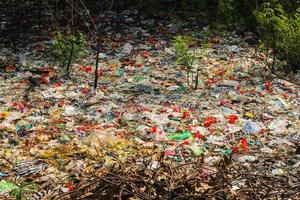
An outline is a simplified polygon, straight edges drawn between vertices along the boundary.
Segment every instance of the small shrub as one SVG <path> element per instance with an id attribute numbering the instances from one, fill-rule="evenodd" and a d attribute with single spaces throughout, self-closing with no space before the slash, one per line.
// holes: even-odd
<path id="1" fill-rule="evenodd" d="M 192 42 L 192 38 L 185 36 L 176 36 L 173 40 L 172 42 L 173 46 L 175 49 L 176 59 L 176 63 L 185 67 L 187 74 L 187 83 L 189 86 L 189 76 L 192 69 L 193 64 L 195 59 L 195 55 L 191 53 L 189 47 Z"/>
<path id="2" fill-rule="evenodd" d="M 193 56 L 191 52 L 189 50 L 189 45 L 191 42 L 191 38 L 190 38 L 186 36 L 177 36 L 173 39 L 172 43 L 174 48 L 175 48 L 176 58 L 176 62 L 178 65 L 182 65 L 186 67 L 189 71 L 193 63 Z"/>
<path id="3" fill-rule="evenodd" d="M 64 34 L 58 31 L 54 33 L 54 41 L 52 46 L 50 50 L 52 55 L 53 56 L 55 61 L 65 68 L 66 68 L 66 75 L 69 76 L 70 66 L 72 60 L 75 59 L 79 58 L 85 55 L 84 49 L 86 44 L 86 41 L 84 36 L 81 32 L 76 36 L 72 34 Z"/>

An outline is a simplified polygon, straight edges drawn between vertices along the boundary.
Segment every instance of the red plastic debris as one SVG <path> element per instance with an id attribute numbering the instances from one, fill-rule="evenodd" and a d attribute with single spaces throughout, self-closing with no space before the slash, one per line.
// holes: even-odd
<path id="1" fill-rule="evenodd" d="M 214 117 L 206 117 L 204 123 L 204 127 L 208 127 L 211 126 L 211 125 L 216 123 L 217 121 L 218 120 Z"/>
<path id="2" fill-rule="evenodd" d="M 195 138 L 202 139 L 204 136 L 199 132 L 196 133 L 192 136 Z"/>
<path id="3" fill-rule="evenodd" d="M 18 105 L 19 103 L 15 101 L 15 102 L 12 103 L 12 107 L 13 105 L 14 107 Z"/>
<path id="4" fill-rule="evenodd" d="M 87 94 L 89 92 L 89 88 L 82 88 L 81 91 L 82 93 Z"/>
<path id="5" fill-rule="evenodd" d="M 19 104 L 18 107 L 19 110 L 23 110 L 24 109 L 24 105 L 23 104 Z"/>
<path id="6" fill-rule="evenodd" d="M 101 67 L 98 71 L 98 75 L 99 77 L 103 76 L 104 73 L 102 68 Z"/>
<path id="7" fill-rule="evenodd" d="M 68 190 L 68 191 L 72 191 L 74 188 L 73 184 L 67 184 L 66 187 Z"/>
<path id="8" fill-rule="evenodd" d="M 170 150 L 166 150 L 165 152 L 165 156 L 174 156 L 176 154 Z"/>
<path id="9" fill-rule="evenodd" d="M 58 87 L 62 86 L 62 83 L 61 82 L 57 82 L 54 86 L 54 87 Z"/>
<path id="10" fill-rule="evenodd" d="M 268 82 L 264 84 L 264 85 L 266 89 L 270 89 L 271 85 L 272 87 L 272 82 Z"/>
<path id="11" fill-rule="evenodd" d="M 88 73 L 92 72 L 92 70 L 93 70 L 91 66 L 86 66 L 85 72 L 86 71 Z"/>
<path id="12" fill-rule="evenodd" d="M 93 69 L 92 68 L 91 66 L 82 66 L 81 65 L 80 70 L 86 72 L 87 73 L 91 73 Z"/>
<path id="13" fill-rule="evenodd" d="M 184 113 L 183 111 L 183 115 L 182 118 L 184 119 L 188 119 L 189 118 L 189 114 L 186 110 Z"/>
<path id="14" fill-rule="evenodd" d="M 144 65 L 141 64 L 136 64 L 137 67 L 140 68 Z"/>
<path id="15" fill-rule="evenodd" d="M 159 126 L 154 126 L 150 128 L 150 133 L 157 133 L 158 127 Z"/>
<path id="16" fill-rule="evenodd" d="M 267 131 L 265 129 L 261 129 L 259 132 L 261 134 L 263 134 Z"/>
<path id="17" fill-rule="evenodd" d="M 246 153 L 247 151 L 247 139 L 246 138 L 242 138 L 241 143 L 242 145 L 243 153 Z"/>
<path id="18" fill-rule="evenodd" d="M 229 115 L 228 114 L 227 119 L 230 124 L 234 124 L 238 119 L 238 116 L 236 115 Z"/>
<path id="19" fill-rule="evenodd" d="M 237 154 L 238 152 L 238 147 L 236 146 L 234 146 L 232 150 L 233 153 Z"/>
<path id="20" fill-rule="evenodd" d="M 230 101 L 225 99 L 223 100 L 222 100 L 218 103 L 221 105 L 231 104 L 230 103 Z"/>

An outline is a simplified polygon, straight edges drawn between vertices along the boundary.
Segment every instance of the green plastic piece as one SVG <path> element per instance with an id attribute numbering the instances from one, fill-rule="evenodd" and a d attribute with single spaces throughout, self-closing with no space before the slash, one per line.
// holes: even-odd
<path id="1" fill-rule="evenodd" d="M 170 140 L 179 141 L 192 137 L 192 135 L 190 131 L 186 130 L 182 131 L 181 133 L 173 134 L 168 135 L 167 138 Z"/>
<path id="2" fill-rule="evenodd" d="M 9 193 L 14 190 L 18 188 L 18 186 L 12 182 L 7 181 L 3 180 L 1 181 L 0 182 L 0 193 Z"/>
<path id="3" fill-rule="evenodd" d="M 106 117 L 108 121 L 111 121 L 115 119 L 116 117 L 116 115 L 112 113 L 110 114 Z"/>
<path id="4" fill-rule="evenodd" d="M 125 73 L 123 69 L 118 69 L 117 74 L 117 76 L 122 77 L 126 74 Z"/>
<path id="5" fill-rule="evenodd" d="M 144 78 L 140 76 L 135 76 L 134 78 L 136 82 L 139 82 L 143 80 Z"/>

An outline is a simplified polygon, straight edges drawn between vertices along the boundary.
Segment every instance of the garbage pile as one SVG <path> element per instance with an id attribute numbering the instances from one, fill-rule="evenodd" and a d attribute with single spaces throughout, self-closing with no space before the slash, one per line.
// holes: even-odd
<path id="1" fill-rule="evenodd" d="M 105 42 L 100 53 L 99 86 L 95 91 L 92 87 L 94 72 L 95 50 L 91 49 L 89 56 L 76 62 L 72 67 L 72 76 L 70 80 L 59 79 L 62 69 L 45 58 L 41 46 L 46 46 L 48 42 L 35 43 L 18 55 L 23 64 L 43 73 L 35 73 L 19 70 L 13 65 L 6 65 L 0 72 L 0 196 L 4 197 L 21 195 L 30 199 L 41 199 L 47 197 L 65 198 L 73 193 L 73 199 L 79 198 L 78 193 L 88 188 L 96 195 L 99 190 L 100 180 L 108 183 L 118 184 L 119 191 L 109 191 L 124 198 L 135 197 L 139 199 L 168 198 L 173 199 L 172 195 L 179 195 L 173 187 L 170 197 L 164 196 L 166 191 L 146 191 L 131 179 L 110 179 L 117 176 L 117 169 L 128 170 L 119 174 L 134 177 L 128 171 L 131 163 L 134 169 L 146 159 L 152 158 L 146 169 L 163 174 L 166 169 L 161 163 L 171 161 L 170 170 L 184 174 L 189 172 L 190 168 L 181 171 L 175 166 L 198 166 L 192 173 L 194 181 L 203 181 L 196 184 L 182 180 L 182 183 L 195 186 L 190 192 L 202 194 L 205 199 L 213 198 L 214 188 L 217 196 L 224 193 L 218 193 L 218 180 L 227 180 L 226 191 L 232 195 L 227 198 L 250 199 L 263 198 L 259 192 L 254 196 L 247 196 L 243 191 L 252 186 L 255 190 L 253 195 L 263 187 L 264 179 L 255 187 L 255 174 L 261 178 L 265 176 L 268 184 L 271 184 L 270 180 L 286 180 L 286 191 L 281 183 L 279 187 L 269 185 L 266 198 L 272 196 L 276 199 L 286 197 L 292 199 L 300 196 L 300 149 L 300 97 L 299 86 L 280 79 L 264 79 L 263 53 L 257 57 L 253 56 L 254 49 L 241 37 L 233 33 L 223 33 L 208 37 L 194 25 L 188 23 L 182 28 L 185 33 L 191 32 L 203 45 L 194 48 L 200 72 L 198 89 L 194 90 L 186 83 L 186 70 L 175 64 L 175 53 L 170 41 L 173 36 L 180 33 L 167 21 L 159 22 L 146 18 L 139 21 L 136 12 L 124 11 L 120 17 L 120 33 L 108 25 L 105 30 Z M 161 179 L 157 178 L 147 181 L 157 181 L 159 187 L 172 178 L 162 175 Z M 114 12 L 100 17 L 95 21 L 99 23 L 114 17 Z M 0 57 L 7 57 L 7 49 L 1 49 Z M 130 185 L 130 180 L 134 185 L 121 187 L 125 182 Z M 186 195 L 184 188 L 177 189 Z M 200 198 L 194 194 L 190 198 Z M 200 165 L 192 164 L 199 161 Z M 280 191 L 272 192 L 275 188 Z M 183 179 L 188 176 L 179 176 Z"/>

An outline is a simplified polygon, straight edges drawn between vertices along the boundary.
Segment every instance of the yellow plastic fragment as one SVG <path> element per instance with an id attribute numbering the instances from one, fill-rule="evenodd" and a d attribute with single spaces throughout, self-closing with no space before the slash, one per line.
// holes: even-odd
<path id="1" fill-rule="evenodd" d="M 246 112 L 244 116 L 249 118 L 253 118 L 251 119 L 255 118 L 254 114 L 250 112 Z"/>
<path id="2" fill-rule="evenodd" d="M 8 115 L 9 117 L 9 112 L 5 111 L 4 112 L 0 112 L 0 119 L 7 119 Z"/>

